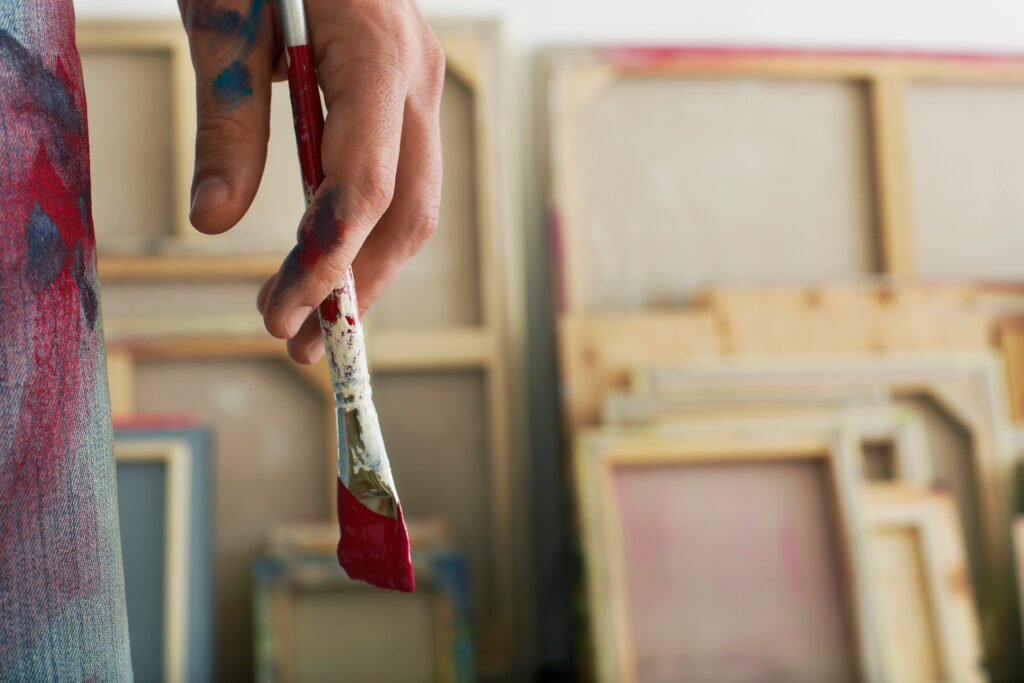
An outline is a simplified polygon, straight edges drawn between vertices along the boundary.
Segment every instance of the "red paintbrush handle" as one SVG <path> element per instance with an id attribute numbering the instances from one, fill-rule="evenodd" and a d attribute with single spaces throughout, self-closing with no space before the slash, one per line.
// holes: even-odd
<path id="1" fill-rule="evenodd" d="M 341 407 L 349 407 L 358 401 L 369 398 L 369 378 L 364 349 L 364 342 L 352 272 L 349 268 L 343 280 L 320 306 L 320 320 L 336 397 Z M 311 47 L 307 45 L 286 47 L 288 73 L 294 121 L 304 192 L 308 206 L 324 178 L 321 154 L 324 121 Z"/>

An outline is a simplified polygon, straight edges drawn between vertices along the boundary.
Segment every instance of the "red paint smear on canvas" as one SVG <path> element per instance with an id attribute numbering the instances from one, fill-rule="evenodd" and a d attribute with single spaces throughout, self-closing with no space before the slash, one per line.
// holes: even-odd
<path id="1" fill-rule="evenodd" d="M 344 486 L 339 478 L 337 484 L 337 505 L 340 533 L 337 554 L 339 562 L 350 577 L 383 588 L 405 592 L 413 592 L 415 584 L 409 539 L 400 503 L 397 506 L 397 519 L 373 512 L 364 505 Z"/>
<path id="2" fill-rule="evenodd" d="M 770 47 L 753 47 L 741 48 L 714 46 L 691 46 L 654 45 L 650 46 L 627 46 L 603 48 L 599 51 L 604 57 L 616 65 L 626 67 L 667 65 L 677 61 L 690 60 L 738 61 L 757 58 L 788 57 L 806 58 L 810 60 L 822 58 L 863 57 L 920 60 L 946 60 L 997 65 L 1018 66 L 1024 61 L 1024 55 L 1003 54 L 947 53 L 919 51 L 851 50 L 817 49 L 801 49 Z"/>
<path id="3" fill-rule="evenodd" d="M 798 540 L 792 528 L 785 526 L 779 531 L 779 544 L 786 571 L 787 579 L 792 594 L 802 594 L 805 586 L 805 580 Z"/>

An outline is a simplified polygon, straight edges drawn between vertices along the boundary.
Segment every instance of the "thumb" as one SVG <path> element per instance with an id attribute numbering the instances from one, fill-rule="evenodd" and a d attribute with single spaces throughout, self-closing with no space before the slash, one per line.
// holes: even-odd
<path id="1" fill-rule="evenodd" d="M 210 234 L 226 231 L 238 222 L 248 209 L 257 191 L 266 159 L 269 124 L 270 84 L 275 44 L 273 4 L 262 0 L 229 0 L 214 7 L 210 0 L 193 0 L 182 6 L 196 76 L 197 98 L 197 128 L 190 214 L 191 222 L 199 231 Z"/>

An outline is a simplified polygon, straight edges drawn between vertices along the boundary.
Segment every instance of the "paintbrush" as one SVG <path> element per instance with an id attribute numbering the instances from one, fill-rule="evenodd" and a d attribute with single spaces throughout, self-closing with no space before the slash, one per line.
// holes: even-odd
<path id="1" fill-rule="evenodd" d="M 415 588 L 409 539 L 371 394 L 362 325 L 360 319 L 353 276 L 350 268 L 343 281 L 320 306 L 318 311 L 333 388 L 338 431 L 338 463 L 337 506 L 340 536 L 337 549 L 338 561 L 350 577 L 385 588 L 410 592 Z M 308 206 L 324 179 L 320 152 L 324 121 L 319 89 L 308 34 L 303 0 L 279 0 L 280 16 L 304 195 Z"/>

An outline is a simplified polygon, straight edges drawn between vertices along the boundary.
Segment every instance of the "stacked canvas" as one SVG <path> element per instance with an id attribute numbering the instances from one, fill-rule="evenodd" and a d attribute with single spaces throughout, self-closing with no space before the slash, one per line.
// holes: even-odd
<path id="1" fill-rule="evenodd" d="M 1020 253 L 1024 215 L 1009 178 L 1024 181 L 1024 157 L 1017 152 L 1024 104 L 1024 61 L 880 55 L 612 48 L 558 50 L 550 56 L 551 212 L 560 308 L 558 334 L 565 422 L 571 441 L 594 674 L 600 681 L 1012 681 L 1024 668 L 1010 534 L 1017 507 L 1017 450 L 1011 416 L 1020 414 L 1019 316 L 1024 307 L 1024 275 L 1005 253 Z"/>

